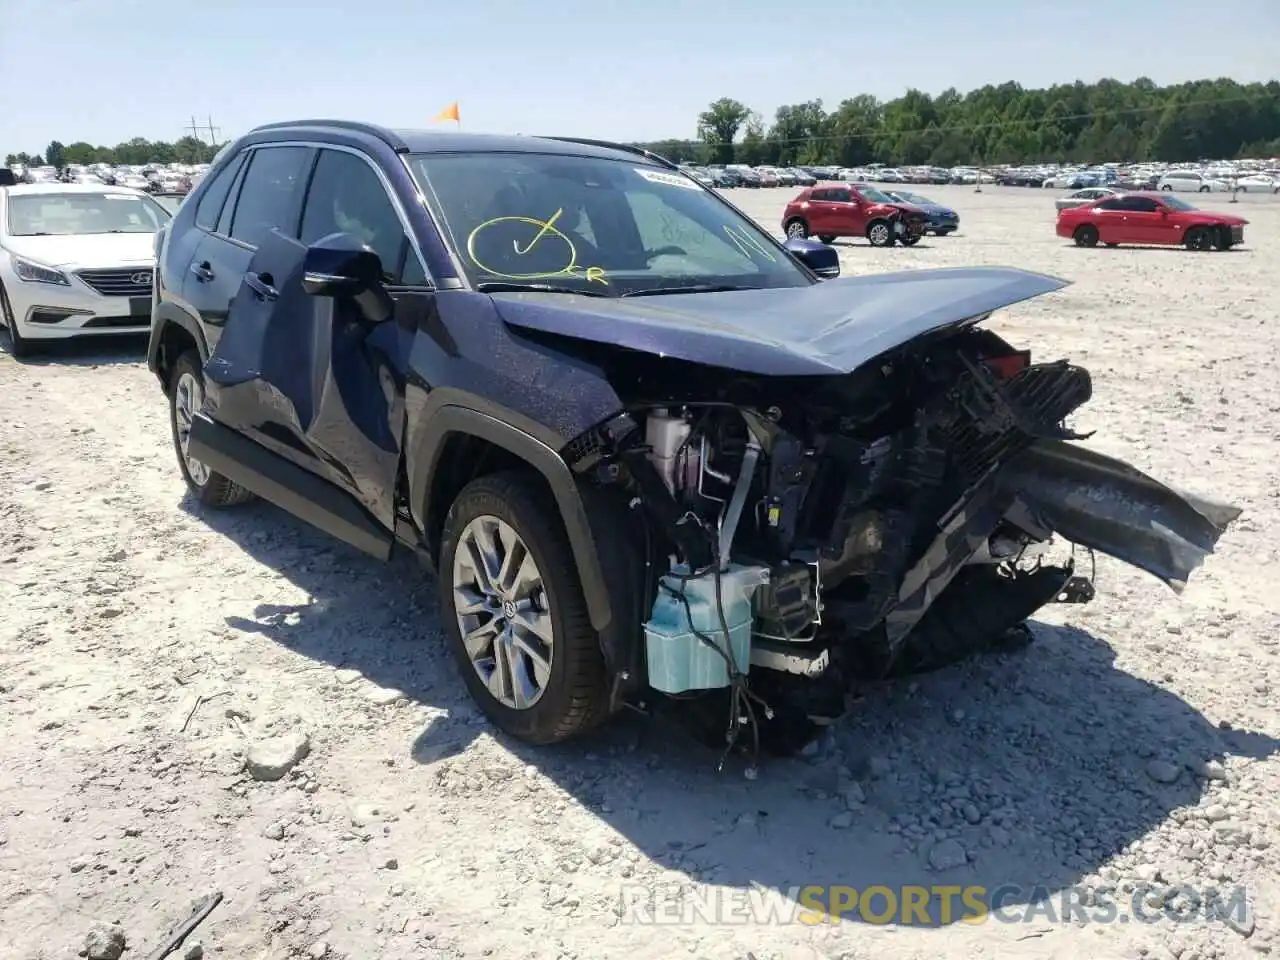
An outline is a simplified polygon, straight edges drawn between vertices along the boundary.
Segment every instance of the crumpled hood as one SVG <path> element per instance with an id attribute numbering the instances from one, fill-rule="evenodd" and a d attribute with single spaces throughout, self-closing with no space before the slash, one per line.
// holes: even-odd
<path id="1" fill-rule="evenodd" d="M 919 335 L 982 318 L 994 310 L 1066 287 L 1067 280 L 1007 267 L 967 267 L 909 271 L 829 280 L 804 287 L 609 299 L 537 292 L 491 294 L 500 316 L 511 326 L 599 342 L 718 367 L 768 375 L 844 374 Z"/>

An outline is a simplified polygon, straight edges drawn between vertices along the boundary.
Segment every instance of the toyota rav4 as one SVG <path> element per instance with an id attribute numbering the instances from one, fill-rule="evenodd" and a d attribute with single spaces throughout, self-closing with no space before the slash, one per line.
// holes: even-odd
<path id="1" fill-rule="evenodd" d="M 1068 558 L 1035 557 L 1053 537 L 1112 554 L 1180 588 L 1239 510 L 1181 493 L 1082 445 L 1065 421 L 1092 393 L 1088 372 L 1065 361 L 1039 362 L 978 325 L 997 308 L 1063 287 L 1055 278 L 1008 268 L 943 269 L 840 279 L 834 249 L 796 236 L 782 242 L 666 160 L 634 148 L 585 140 L 392 131 L 352 122 L 302 121 L 261 127 L 229 145 L 159 237 L 149 363 L 168 396 L 177 463 L 193 497 L 214 508 L 259 495 L 379 559 L 407 548 L 436 573 L 443 627 L 470 692 L 497 726 L 533 743 L 563 740 L 627 705 L 696 700 L 728 707 L 727 739 L 787 717 L 827 719 L 840 709 L 850 676 L 918 668 L 1003 641 L 1045 602 L 1089 599 L 1093 587 Z"/>

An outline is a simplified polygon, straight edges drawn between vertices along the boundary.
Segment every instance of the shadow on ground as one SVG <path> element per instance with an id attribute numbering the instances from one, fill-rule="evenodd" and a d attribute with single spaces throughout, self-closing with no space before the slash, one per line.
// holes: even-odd
<path id="1" fill-rule="evenodd" d="M 29 366 L 59 365 L 80 366 L 101 366 L 145 363 L 147 338 L 145 334 L 117 336 L 95 336 L 64 340 L 28 341 L 30 354 L 17 362 Z M 12 356 L 10 333 L 5 329 L 0 335 L 0 345 L 4 352 Z"/>
<path id="2" fill-rule="evenodd" d="M 717 756 L 667 724 L 630 714 L 574 743 L 539 749 L 504 741 L 523 763 L 534 765 L 653 860 L 684 877 L 721 885 L 788 892 L 809 884 L 866 887 L 950 884 L 1003 888 L 1007 914 L 1047 893 L 1059 895 L 1165 821 L 1175 809 L 1199 803 L 1205 782 L 1190 772 L 1207 761 L 1271 755 L 1280 743 L 1259 733 L 1215 727 L 1187 701 L 1115 667 L 1114 650 L 1105 640 L 1077 629 L 1035 623 L 1036 642 L 1023 652 L 984 656 L 910 680 L 867 686 L 856 709 L 821 740 L 816 756 L 766 762 L 752 781 L 736 759 L 717 772 Z M 183 507 L 315 598 L 303 607 L 261 606 L 252 619 L 227 618 L 233 629 L 257 632 L 317 662 L 359 670 L 371 681 L 450 712 L 405 746 L 420 763 L 436 762 L 465 750 L 481 729 L 437 627 L 434 583 L 411 558 L 380 565 L 268 505 L 256 503 L 234 511 L 208 512 L 186 500 Z M 1147 772 L 1151 761 L 1166 762 L 1177 778 L 1164 783 Z M 951 866 L 930 865 L 942 849 L 961 858 Z M 934 898 L 926 924 L 945 922 Z M 964 915 L 957 899 L 951 923 Z"/>

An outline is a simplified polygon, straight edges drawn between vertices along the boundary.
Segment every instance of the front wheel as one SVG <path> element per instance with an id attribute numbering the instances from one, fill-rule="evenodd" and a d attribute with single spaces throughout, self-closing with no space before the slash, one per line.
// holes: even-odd
<path id="1" fill-rule="evenodd" d="M 203 405 L 204 387 L 202 368 L 198 354 L 192 349 L 179 356 L 171 373 L 169 383 L 169 401 L 172 437 L 182 476 L 191 494 L 202 504 L 216 508 L 234 506 L 252 499 L 253 494 L 190 455 L 190 434 L 195 417 Z"/>
<path id="2" fill-rule="evenodd" d="M 908 247 L 916 245 L 921 240 L 921 235 L 917 234 L 913 235 L 905 235 L 899 239 L 903 245 Z"/>
<path id="3" fill-rule="evenodd" d="M 829 245 L 833 244 L 836 238 L 836 235 L 820 235 L 818 239 L 823 243 Z"/>
<path id="4" fill-rule="evenodd" d="M 1210 231 L 1202 227 L 1195 227 L 1186 232 L 1184 239 L 1184 244 L 1188 250 L 1199 251 L 1206 251 L 1211 248 L 1213 241 Z"/>
<path id="5" fill-rule="evenodd" d="M 31 356 L 31 343 L 22 337 L 17 325 L 11 305 L 4 287 L 0 284 L 0 322 L 8 330 L 10 339 L 10 354 L 16 359 L 22 359 Z"/>
<path id="6" fill-rule="evenodd" d="M 809 232 L 806 222 L 798 217 L 789 221 L 785 227 L 785 233 L 788 238 L 805 239 L 809 236 Z"/>
<path id="7" fill-rule="evenodd" d="M 1172 192 L 1173 189 L 1171 185 L 1166 184 L 1159 189 L 1165 192 Z"/>
<path id="8" fill-rule="evenodd" d="M 876 220 L 867 226 L 866 237 L 873 247 L 888 247 L 894 244 L 893 226 L 886 220 Z"/>
<path id="9" fill-rule="evenodd" d="M 1210 192 L 1211 188 L 1207 185 L 1203 185 L 1199 188 L 1198 192 Z"/>
<path id="10" fill-rule="evenodd" d="M 590 622 L 575 561 L 555 501 L 528 472 L 510 471 L 479 477 L 464 488 L 445 517 L 439 560 L 439 602 L 446 634 L 469 692 L 489 719 L 508 734 L 531 744 L 549 744 L 567 739 L 597 724 L 608 712 L 607 676 L 598 636 Z"/>
<path id="11" fill-rule="evenodd" d="M 1213 244 L 1216 250 L 1221 251 L 1229 251 L 1233 245 L 1231 230 L 1229 227 L 1220 227 L 1215 232 L 1213 239 Z"/>

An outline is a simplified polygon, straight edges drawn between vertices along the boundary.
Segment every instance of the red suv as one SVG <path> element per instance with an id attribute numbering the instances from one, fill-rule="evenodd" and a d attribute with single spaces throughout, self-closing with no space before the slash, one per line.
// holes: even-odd
<path id="1" fill-rule="evenodd" d="M 865 184 L 856 183 L 839 185 L 825 184 L 806 188 L 787 204 L 783 214 L 782 227 L 787 237 L 806 238 L 814 234 L 824 243 L 830 243 L 837 237 L 866 237 L 873 246 L 887 247 L 899 242 L 907 246 L 915 245 L 924 234 L 927 224 L 927 213 L 914 205 L 895 200 L 876 188 Z"/>

